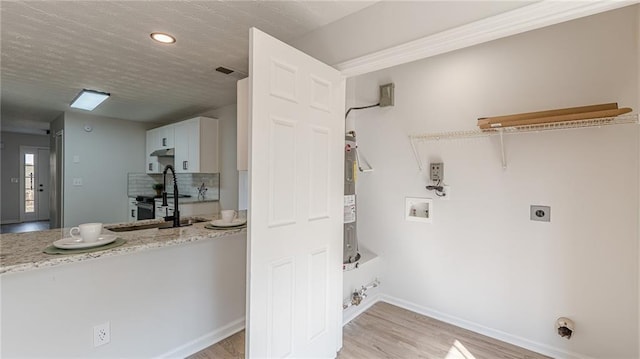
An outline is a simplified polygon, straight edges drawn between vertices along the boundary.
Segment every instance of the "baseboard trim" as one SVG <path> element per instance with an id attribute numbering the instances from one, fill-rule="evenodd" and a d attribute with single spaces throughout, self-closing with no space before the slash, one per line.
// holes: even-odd
<path id="1" fill-rule="evenodd" d="M 158 357 L 159 358 L 185 358 L 202 350 L 244 329 L 245 327 L 245 317 L 242 317 L 216 330 L 206 334 L 174 349 Z"/>
<path id="2" fill-rule="evenodd" d="M 491 328 L 463 319 L 426 307 L 398 298 L 389 295 L 383 294 L 379 297 L 379 301 L 385 302 L 447 323 L 508 343 L 548 356 L 559 359 L 594 359 L 577 353 L 570 352 L 544 344 L 540 343 Z"/>
<path id="3" fill-rule="evenodd" d="M 0 221 L 0 225 L 11 224 L 15 224 L 20 223 L 22 222 L 18 219 L 12 219 L 10 220 L 4 220 Z"/>

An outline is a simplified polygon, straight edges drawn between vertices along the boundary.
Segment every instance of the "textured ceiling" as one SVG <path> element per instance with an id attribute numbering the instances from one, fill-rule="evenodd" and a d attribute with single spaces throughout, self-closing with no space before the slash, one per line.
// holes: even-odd
<path id="1" fill-rule="evenodd" d="M 294 39 L 370 5 L 375 2 L 338 1 L 94 1 L 0 1 L 2 129 L 8 131 L 48 128 L 48 122 L 64 111 L 70 111 L 69 104 L 82 87 L 112 93 L 111 98 L 98 107 L 92 114 L 139 121 L 170 122 L 235 102 L 235 77 L 221 74 L 213 70 L 221 65 L 247 74 L 248 64 L 249 27 L 256 27 L 286 42 Z M 156 44 L 148 35 L 155 30 L 173 34 L 178 39 L 175 45 Z"/>

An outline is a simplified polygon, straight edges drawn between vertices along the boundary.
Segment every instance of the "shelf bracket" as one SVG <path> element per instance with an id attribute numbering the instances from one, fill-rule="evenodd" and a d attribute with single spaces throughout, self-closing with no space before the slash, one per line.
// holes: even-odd
<path id="1" fill-rule="evenodd" d="M 504 144 L 504 131 L 501 127 L 500 129 L 498 129 L 500 140 L 501 153 L 502 161 L 502 166 L 503 170 L 506 170 L 507 166 Z"/>
<path id="2" fill-rule="evenodd" d="M 410 142 L 415 158 L 417 162 L 418 168 L 420 172 L 423 170 L 423 167 L 421 159 L 418 152 L 416 148 L 415 138 L 411 136 L 409 138 Z"/>

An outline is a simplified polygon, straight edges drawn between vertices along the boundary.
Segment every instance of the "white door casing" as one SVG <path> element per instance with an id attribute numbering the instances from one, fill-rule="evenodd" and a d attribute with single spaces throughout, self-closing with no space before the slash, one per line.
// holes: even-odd
<path id="1" fill-rule="evenodd" d="M 343 156 L 345 81 L 338 71 L 252 27 L 250 35 L 249 127 L 249 205 L 246 348 L 247 358 L 311 357 L 318 358 L 334 358 L 341 343 L 342 239 Z"/>
<path id="2" fill-rule="evenodd" d="M 37 184 L 36 200 L 37 210 L 37 220 L 42 221 L 49 220 L 50 215 L 49 204 L 50 198 L 49 192 L 50 172 L 50 152 L 48 148 L 39 148 L 37 152 Z"/>
<path id="3" fill-rule="evenodd" d="M 20 222 L 41 220 L 45 220 L 49 218 L 49 195 L 48 190 L 49 182 L 49 149 L 44 147 L 20 146 L 20 176 L 19 180 L 20 202 Z M 32 154 L 34 163 L 33 178 L 28 181 L 25 177 L 25 154 Z M 26 212 L 25 197 L 25 187 L 29 183 L 33 189 L 33 211 Z M 43 190 L 41 193 L 39 189 Z"/>

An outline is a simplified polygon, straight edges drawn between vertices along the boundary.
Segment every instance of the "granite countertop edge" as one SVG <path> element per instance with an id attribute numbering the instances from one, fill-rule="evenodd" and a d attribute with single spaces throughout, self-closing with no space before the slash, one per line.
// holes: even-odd
<path id="1" fill-rule="evenodd" d="M 106 250 L 93 252 L 72 254 L 52 255 L 40 253 L 55 240 L 62 238 L 59 233 L 68 233 L 68 229 L 61 229 L 20 234 L 2 234 L 4 238 L 0 250 L 0 275 L 22 272 L 96 259 L 141 252 L 152 249 L 170 247 L 184 244 L 218 239 L 241 233 L 246 233 L 246 227 L 232 229 L 212 230 L 203 227 L 210 219 L 206 222 L 196 223 L 190 226 L 170 229 L 149 229 L 127 232 L 112 232 L 107 229 L 102 233 L 116 234 L 127 241 L 124 245 Z M 27 246 L 18 244 L 17 249 L 28 247 L 30 253 L 20 253 L 31 256 L 36 260 L 19 260 L 10 256 L 12 241 L 30 241 L 30 238 L 21 239 L 21 235 L 25 237 L 31 237 L 40 235 L 34 243 Z M 127 223 L 104 225 L 111 228 L 128 226 Z M 158 220 L 140 221 L 136 224 L 152 223 Z M 17 263 L 5 265 L 7 259 Z"/>

